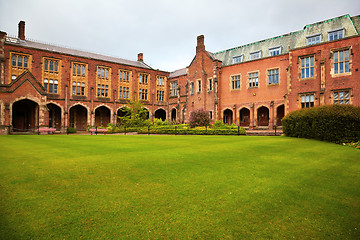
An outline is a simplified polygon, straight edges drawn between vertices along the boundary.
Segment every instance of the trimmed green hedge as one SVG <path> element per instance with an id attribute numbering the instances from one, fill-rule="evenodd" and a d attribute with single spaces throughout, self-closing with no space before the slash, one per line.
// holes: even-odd
<path id="1" fill-rule="evenodd" d="M 77 130 L 76 129 L 72 127 L 68 127 L 67 129 L 67 133 L 77 133 Z"/>
<path id="2" fill-rule="evenodd" d="M 168 134 L 175 135 L 173 134 L 184 135 L 246 135 L 246 132 L 244 128 L 240 128 L 238 133 L 238 129 L 214 129 L 210 128 L 206 129 L 199 129 L 193 128 L 183 129 L 167 128 L 169 129 L 161 128 L 150 128 L 150 130 L 147 128 L 143 128 L 138 130 L 139 135 L 140 134 L 149 134 L 147 133 L 154 134 Z"/>
<path id="3" fill-rule="evenodd" d="M 282 119 L 283 131 L 286 136 L 295 137 L 308 138 L 337 143 L 359 141 L 360 137 L 360 107 L 356 107 L 349 105 L 327 105 L 329 106 L 324 106 L 312 108 L 302 109 L 292 112 Z"/>
<path id="4" fill-rule="evenodd" d="M 240 126 L 239 131 L 237 126 L 227 126 L 223 128 L 198 127 L 192 128 L 186 125 L 181 124 L 181 125 L 172 126 L 172 125 L 153 126 L 149 127 L 130 128 L 126 128 L 126 132 L 136 132 L 140 134 L 163 134 L 176 135 L 174 134 L 183 135 L 246 135 L 246 130 Z M 123 127 L 108 127 L 110 133 L 125 133 L 125 128 Z"/>

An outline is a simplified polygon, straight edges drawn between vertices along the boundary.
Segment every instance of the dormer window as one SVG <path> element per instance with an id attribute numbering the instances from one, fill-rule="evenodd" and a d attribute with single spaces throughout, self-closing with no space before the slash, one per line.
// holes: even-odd
<path id="1" fill-rule="evenodd" d="M 317 34 L 315 35 L 314 35 L 306 37 L 306 45 L 312 45 L 321 43 L 321 38 L 322 40 L 321 34 Z"/>
<path id="2" fill-rule="evenodd" d="M 233 59 L 232 63 L 234 64 L 243 62 L 243 55 L 239 55 L 241 56 L 237 56 L 233 57 Z"/>
<path id="3" fill-rule="evenodd" d="M 281 46 L 273 48 L 271 48 L 269 50 L 269 56 L 274 56 L 282 54 L 281 53 Z"/>
<path id="4" fill-rule="evenodd" d="M 344 29 L 336 29 L 338 30 L 333 30 L 328 32 L 328 41 L 331 41 L 340 39 L 344 37 Z"/>
<path id="5" fill-rule="evenodd" d="M 261 51 L 257 51 L 257 52 L 250 53 L 250 60 L 253 60 L 261 58 Z"/>

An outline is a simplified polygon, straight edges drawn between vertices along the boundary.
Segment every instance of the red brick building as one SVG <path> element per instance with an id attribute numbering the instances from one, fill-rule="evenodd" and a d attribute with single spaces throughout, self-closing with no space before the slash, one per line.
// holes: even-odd
<path id="1" fill-rule="evenodd" d="M 180 96 L 171 96 L 169 100 L 170 107 L 176 105 L 179 112 L 185 112 L 180 117 L 179 121 L 186 122 L 192 110 L 202 108 L 208 111 L 213 121 L 218 120 L 247 127 L 271 127 L 275 125 L 281 126 L 281 120 L 287 113 L 302 108 L 332 104 L 352 104 L 360 107 L 360 76 L 359 72 L 360 60 L 360 16 L 352 17 L 346 15 L 340 17 L 308 25 L 299 31 L 214 53 L 205 50 L 204 37 L 199 35 L 196 50 L 196 56 L 189 66 L 184 70 L 171 73 L 169 79 L 170 84 L 180 86 Z M 178 97 L 177 101 L 171 99 Z"/>
<path id="2" fill-rule="evenodd" d="M 137 62 L 32 41 L 25 39 L 25 22 L 20 21 L 18 37 L 10 37 L 4 32 L 0 32 L 0 132 L 4 134 L 19 131 L 35 131 L 38 126 L 55 128 L 62 132 L 69 126 L 81 130 L 86 130 L 88 126 L 105 126 L 109 123 L 115 124 L 128 100 L 141 100 L 149 112 L 149 119 L 159 118 L 186 123 L 191 111 L 201 108 L 209 112 L 212 122 L 218 120 L 247 127 L 270 127 L 281 124 L 282 117 L 288 113 L 297 109 L 329 104 L 352 104 L 360 107 L 360 77 L 359 73 L 360 55 L 360 16 L 352 17 L 347 15 L 305 26 L 303 30 L 214 53 L 206 51 L 203 34 L 197 38 L 196 55 L 188 67 L 170 73 L 153 69 L 144 62 L 142 52 L 138 56 Z"/>

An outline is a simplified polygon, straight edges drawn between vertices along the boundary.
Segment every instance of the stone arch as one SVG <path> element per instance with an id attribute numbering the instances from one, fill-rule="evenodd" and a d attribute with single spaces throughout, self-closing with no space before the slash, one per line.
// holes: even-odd
<path id="1" fill-rule="evenodd" d="M 129 113 L 125 110 L 130 108 L 129 107 L 125 105 L 124 105 L 120 107 L 119 107 L 116 112 L 116 122 L 117 126 L 121 125 L 121 121 L 119 117 L 123 117 L 130 114 L 131 113 Z M 125 111 L 122 111 L 123 110 Z"/>
<path id="2" fill-rule="evenodd" d="M 230 109 L 228 108 L 224 110 L 223 113 L 223 122 L 226 124 L 231 125 L 233 122 L 233 111 Z"/>
<path id="3" fill-rule="evenodd" d="M 49 112 L 49 120 L 47 125 L 51 128 L 56 128 L 57 130 L 61 130 L 62 122 L 62 109 L 60 105 L 53 102 L 48 102 L 47 105 L 46 105 Z"/>
<path id="4" fill-rule="evenodd" d="M 144 107 L 142 108 L 144 111 L 144 116 L 141 116 L 145 119 L 149 119 L 150 117 L 150 111 L 148 107 Z"/>
<path id="5" fill-rule="evenodd" d="M 87 130 L 89 112 L 88 107 L 87 108 L 84 104 L 78 103 L 74 104 L 69 108 L 69 126 L 74 128 L 78 130 L 79 131 L 83 131 Z"/>
<path id="6" fill-rule="evenodd" d="M 12 102 L 11 107 L 11 123 L 14 132 L 25 132 L 34 131 L 35 129 L 39 124 L 39 113 L 40 107 L 39 103 L 36 102 L 26 97 L 24 97 L 19 100 L 16 100 Z"/>
<path id="7" fill-rule="evenodd" d="M 109 107 L 104 104 L 97 106 L 94 110 L 95 120 L 95 124 L 93 124 L 97 127 L 107 127 L 107 126 L 111 121 L 111 110 Z"/>
<path id="8" fill-rule="evenodd" d="M 263 106 L 258 107 L 256 113 L 257 111 L 257 126 L 268 126 L 269 124 L 269 109 L 268 107 L 261 105 Z"/>
<path id="9" fill-rule="evenodd" d="M 239 114 L 240 126 L 250 126 L 250 109 L 246 108 L 248 107 L 244 107 L 239 110 Z"/>
<path id="10" fill-rule="evenodd" d="M 158 108 L 154 113 L 154 117 L 162 120 L 163 121 L 167 120 L 166 119 L 166 111 L 162 108 Z"/>

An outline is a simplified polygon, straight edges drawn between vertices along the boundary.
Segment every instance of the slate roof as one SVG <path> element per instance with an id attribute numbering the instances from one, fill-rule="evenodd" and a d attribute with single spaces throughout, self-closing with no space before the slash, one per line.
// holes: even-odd
<path id="1" fill-rule="evenodd" d="M 186 72 L 186 68 L 181 68 L 183 69 L 174 70 L 176 71 L 171 72 L 169 78 L 174 78 L 180 76 L 188 74 Z"/>
<path id="2" fill-rule="evenodd" d="M 304 47 L 306 46 L 306 37 L 317 34 L 321 34 L 322 38 L 321 42 L 326 42 L 328 39 L 328 32 L 339 29 L 345 29 L 345 37 L 359 35 L 358 29 L 360 22 L 359 16 L 351 18 L 349 15 L 345 15 L 339 17 L 315 23 L 304 26 L 304 29 L 279 36 L 248 44 L 237 47 L 214 53 L 213 56 L 218 60 L 222 61 L 223 66 L 233 65 L 233 57 L 239 56 L 243 55 L 243 62 L 250 61 L 250 53 L 261 51 L 261 57 L 259 58 L 269 57 L 269 49 L 281 47 L 281 54 L 285 54 L 289 52 L 289 49 L 294 49 Z"/>
<path id="3" fill-rule="evenodd" d="M 152 68 L 143 62 L 139 61 L 133 61 L 125 59 L 114 57 L 93 53 L 85 51 L 68 48 L 34 41 L 26 40 L 21 40 L 17 38 L 7 37 L 6 43 L 13 45 L 42 50 L 69 55 L 98 60 L 127 65 L 141 68 L 152 69 Z"/>

